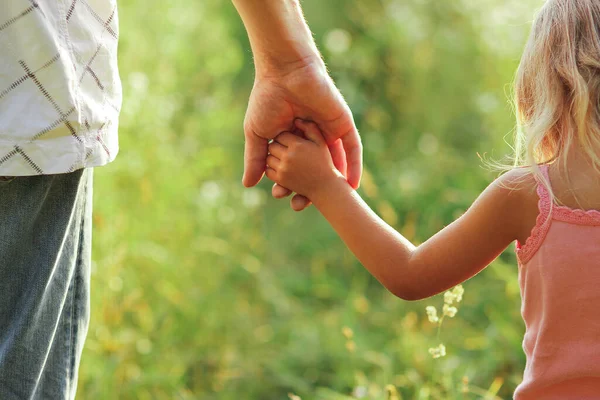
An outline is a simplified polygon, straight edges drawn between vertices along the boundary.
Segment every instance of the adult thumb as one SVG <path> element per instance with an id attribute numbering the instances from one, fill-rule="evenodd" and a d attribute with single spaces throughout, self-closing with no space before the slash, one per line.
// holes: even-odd
<path id="1" fill-rule="evenodd" d="M 251 130 L 247 129 L 245 136 L 244 169 L 244 173 L 242 181 L 244 186 L 251 187 L 257 184 L 262 179 L 266 165 L 266 160 L 268 153 L 268 141 L 258 136 Z"/>
<path id="2" fill-rule="evenodd" d="M 306 121 L 299 119 L 295 119 L 295 126 L 304 133 L 305 137 L 309 140 L 319 145 L 326 145 L 326 142 L 321 131 L 316 123 L 310 121 Z"/>

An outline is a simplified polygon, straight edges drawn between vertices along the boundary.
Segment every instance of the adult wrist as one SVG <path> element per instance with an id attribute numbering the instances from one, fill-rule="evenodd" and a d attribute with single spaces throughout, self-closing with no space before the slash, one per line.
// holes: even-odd
<path id="1" fill-rule="evenodd" d="M 320 54 L 315 43 L 311 32 L 303 16 L 299 0 L 232 0 L 241 17 L 247 30 L 253 53 L 257 76 L 265 75 L 284 75 L 290 72 L 309 65 L 323 64 Z"/>
<path id="2" fill-rule="evenodd" d="M 289 75 L 296 71 L 304 70 L 308 69 L 321 70 L 326 73 L 326 66 L 319 53 L 316 49 L 312 50 L 300 50 L 294 51 L 291 48 L 287 54 L 279 54 L 272 52 L 258 52 L 255 55 L 255 66 L 257 78 L 281 77 Z"/>

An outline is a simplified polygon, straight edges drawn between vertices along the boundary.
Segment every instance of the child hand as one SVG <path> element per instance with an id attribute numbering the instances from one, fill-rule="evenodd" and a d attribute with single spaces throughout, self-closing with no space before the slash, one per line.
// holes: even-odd
<path id="1" fill-rule="evenodd" d="M 305 134 L 307 140 L 288 132 L 280 133 L 269 146 L 269 155 L 267 159 L 267 168 L 266 173 L 267 177 L 282 186 L 311 199 L 335 180 L 342 176 L 337 170 L 334 165 L 326 142 L 316 124 L 308 121 L 296 120 L 294 125 Z"/>

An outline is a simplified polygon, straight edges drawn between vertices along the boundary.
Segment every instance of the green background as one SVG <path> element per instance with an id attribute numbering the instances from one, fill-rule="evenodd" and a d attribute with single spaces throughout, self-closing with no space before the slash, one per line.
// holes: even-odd
<path id="1" fill-rule="evenodd" d="M 521 379 L 525 361 L 521 345 L 524 326 L 519 313 L 520 302 L 514 246 L 480 274 L 464 284 L 465 293 L 456 318 L 445 320 L 438 341 L 435 326 L 426 319 L 425 306 L 442 307 L 442 296 L 409 303 L 393 297 L 364 270 L 314 208 L 294 214 L 286 201 L 272 200 L 267 180 L 247 190 L 241 186 L 243 145 L 242 120 L 253 80 L 252 58 L 243 26 L 230 1 L 204 0 L 120 1 L 120 68 L 125 92 L 120 131 L 121 153 L 113 164 L 95 171 L 92 319 L 80 372 L 78 397 L 84 399 L 289 399 L 289 392 L 306 399 L 386 399 L 386 385 L 395 385 L 402 399 L 508 399 Z M 478 154 L 498 160 L 510 154 L 514 119 L 509 99 L 512 80 L 538 0 L 305 0 L 301 4 L 333 77 L 352 108 L 363 141 L 365 170 L 360 194 L 388 222 L 416 244 L 423 241 L 459 216 L 498 173 L 484 168 Z M 426 350 L 444 342 L 447 356 L 434 361 Z M 341 333 L 344 326 L 354 331 L 351 341 Z M 463 376 L 469 380 L 469 393 L 463 393 Z"/>

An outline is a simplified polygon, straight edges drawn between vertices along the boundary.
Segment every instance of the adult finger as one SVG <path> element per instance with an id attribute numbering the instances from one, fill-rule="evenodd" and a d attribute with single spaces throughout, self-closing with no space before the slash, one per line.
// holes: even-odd
<path id="1" fill-rule="evenodd" d="M 344 150 L 342 141 L 339 139 L 329 146 L 329 149 L 334 165 L 339 172 L 345 177 L 347 177 L 347 167 L 346 154 Z"/>
<path id="2" fill-rule="evenodd" d="M 245 187 L 251 187 L 257 184 L 262 178 L 266 165 L 266 159 L 268 152 L 268 141 L 258 136 L 252 130 L 248 129 L 245 132 L 244 172 L 242 182 Z"/>
<path id="3" fill-rule="evenodd" d="M 321 131 L 315 123 L 310 121 L 306 121 L 299 119 L 297 119 L 294 121 L 297 128 L 303 131 L 306 138 L 310 140 L 319 145 L 325 145 L 326 143 Z"/>
<path id="4" fill-rule="evenodd" d="M 302 195 L 298 194 L 297 194 L 292 197 L 292 198 L 290 203 L 291 207 L 294 211 L 301 211 L 310 206 L 311 205 L 311 201 L 306 197 Z"/>
<path id="5" fill-rule="evenodd" d="M 285 146 L 277 142 L 271 142 L 273 143 L 269 144 L 268 149 L 269 153 L 280 159 L 282 158 L 286 150 Z"/>
<path id="6" fill-rule="evenodd" d="M 275 183 L 272 188 L 272 196 L 277 199 L 281 199 L 289 196 L 292 192 L 292 191 L 276 183 Z"/>
<path id="7" fill-rule="evenodd" d="M 355 127 L 349 132 L 341 137 L 345 154 L 346 154 L 347 168 L 347 179 L 350 185 L 355 189 L 359 188 L 362 171 L 362 146 L 359 134 Z"/>
<path id="8" fill-rule="evenodd" d="M 296 143 L 300 143 L 303 139 L 292 133 L 288 132 L 281 132 L 274 140 L 277 142 L 287 147 L 289 147 L 294 144 Z"/>
<path id="9" fill-rule="evenodd" d="M 279 169 L 280 161 L 280 160 L 272 155 L 268 155 L 266 161 L 267 166 L 272 169 L 277 170 Z"/>

